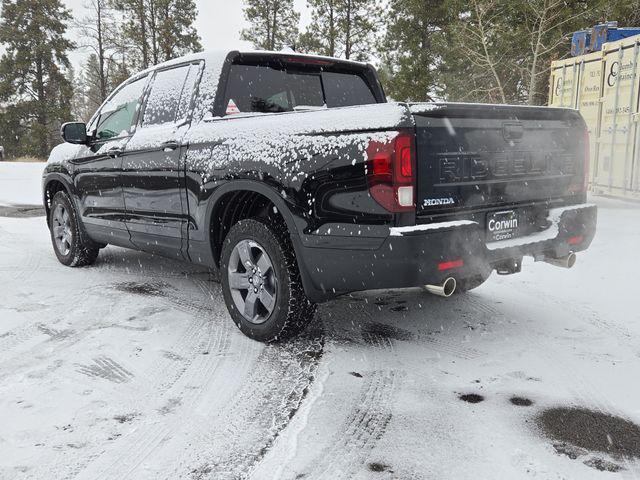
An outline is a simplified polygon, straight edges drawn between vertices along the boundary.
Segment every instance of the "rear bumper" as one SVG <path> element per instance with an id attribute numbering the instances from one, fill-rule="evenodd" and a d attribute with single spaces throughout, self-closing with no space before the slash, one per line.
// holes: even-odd
<path id="1" fill-rule="evenodd" d="M 404 288 L 440 283 L 450 276 L 461 279 L 478 275 L 487 276 L 500 265 L 509 260 L 518 260 L 525 256 L 560 258 L 572 252 L 583 251 L 589 247 L 595 234 L 597 218 L 597 206 L 590 204 L 583 204 L 549 210 L 548 218 L 551 224 L 548 229 L 529 236 L 487 244 L 484 229 L 474 222 L 448 222 L 410 228 L 392 228 L 389 235 L 379 247 L 371 249 L 371 240 L 354 237 L 347 248 L 307 247 L 298 242 L 297 249 L 301 272 L 307 295 L 316 302 L 327 300 L 339 295 L 355 291 L 390 288 Z M 441 263 L 462 260 L 464 265 L 460 267 L 442 270 Z"/>

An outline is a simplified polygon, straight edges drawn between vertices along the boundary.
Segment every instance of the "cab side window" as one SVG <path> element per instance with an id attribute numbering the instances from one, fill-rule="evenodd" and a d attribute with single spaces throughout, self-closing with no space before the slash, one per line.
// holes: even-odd
<path id="1" fill-rule="evenodd" d="M 105 105 L 101 111 L 99 117 L 96 132 L 96 140 L 105 140 L 129 135 L 136 120 L 136 116 L 147 79 L 148 78 L 144 77 L 126 85 L 115 94 Z"/>
<path id="2" fill-rule="evenodd" d="M 178 123 L 186 119 L 190 106 L 194 87 L 199 69 L 199 65 L 187 65 L 157 72 L 147 100 L 142 122 L 142 127 Z"/>

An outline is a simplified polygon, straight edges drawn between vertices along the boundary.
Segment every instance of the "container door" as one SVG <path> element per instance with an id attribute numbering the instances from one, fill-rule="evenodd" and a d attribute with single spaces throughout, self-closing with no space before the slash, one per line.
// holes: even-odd
<path id="1" fill-rule="evenodd" d="M 589 131 L 590 147 L 590 183 L 593 185 L 598 163 L 598 145 L 597 141 L 600 135 L 600 130 L 601 102 L 603 83 L 603 63 L 600 55 L 593 55 L 585 58 L 581 65 L 581 70 L 578 97 L 578 108 L 586 122 Z"/>
<path id="2" fill-rule="evenodd" d="M 572 60 L 562 63 L 558 61 L 552 71 L 551 86 L 551 92 L 549 105 L 556 107 L 576 108 L 577 96 L 577 90 L 580 76 L 579 63 Z"/>
<path id="3" fill-rule="evenodd" d="M 638 110 L 638 65 L 640 49 L 637 42 L 625 45 L 621 44 L 614 49 L 606 49 L 604 65 L 603 98 L 598 159 L 595 182 L 596 192 L 614 195 L 627 195 L 632 187 L 633 171 L 633 160 L 636 143 L 637 126 L 635 121 Z"/>

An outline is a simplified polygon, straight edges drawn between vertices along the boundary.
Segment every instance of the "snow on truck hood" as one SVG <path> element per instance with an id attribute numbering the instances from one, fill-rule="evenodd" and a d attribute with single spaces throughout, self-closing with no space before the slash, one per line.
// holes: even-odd
<path id="1" fill-rule="evenodd" d="M 82 146 L 68 143 L 63 143 L 58 145 L 53 148 L 48 159 L 48 164 L 59 164 L 67 160 L 74 159 L 79 152 Z"/>

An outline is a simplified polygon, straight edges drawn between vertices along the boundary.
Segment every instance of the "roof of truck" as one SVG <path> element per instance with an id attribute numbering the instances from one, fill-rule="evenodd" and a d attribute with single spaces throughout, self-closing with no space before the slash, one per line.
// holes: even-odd
<path id="1" fill-rule="evenodd" d="M 347 60 L 333 57 L 295 52 L 296 51 L 277 51 L 255 50 L 210 50 L 187 55 L 170 60 L 148 68 L 135 75 L 135 77 L 142 76 L 152 71 L 191 61 L 205 60 L 206 63 L 222 64 L 230 53 L 236 53 L 242 55 L 271 55 L 275 57 L 304 58 L 344 63 L 349 63 L 363 67 L 367 66 L 368 63 L 351 60 Z"/>

